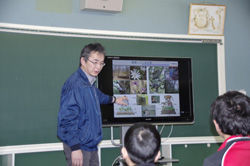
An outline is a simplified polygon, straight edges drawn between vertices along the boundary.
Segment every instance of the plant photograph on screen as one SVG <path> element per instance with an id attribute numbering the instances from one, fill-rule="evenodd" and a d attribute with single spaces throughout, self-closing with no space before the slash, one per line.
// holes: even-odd
<path id="1" fill-rule="evenodd" d="M 112 64 L 113 68 L 113 95 L 117 97 L 121 96 L 126 96 L 128 99 L 128 106 L 123 106 L 116 104 L 114 106 L 114 118 L 125 117 L 147 117 L 170 116 L 180 116 L 179 103 L 179 97 L 178 74 L 178 62 L 176 61 L 169 62 L 159 61 L 149 61 L 151 62 L 140 60 L 113 60 Z"/>
<path id="2" fill-rule="evenodd" d="M 153 123 L 188 123 L 193 122 L 192 83 L 191 72 L 191 59 L 187 58 L 167 58 L 137 57 L 128 57 L 108 56 L 105 61 L 107 64 L 98 77 L 98 87 L 105 93 L 107 93 L 116 97 L 122 96 L 126 96 L 128 100 L 127 106 L 122 106 L 117 104 L 104 106 L 101 106 L 102 110 L 103 124 L 112 125 L 134 123 L 134 122 L 147 121 Z"/>

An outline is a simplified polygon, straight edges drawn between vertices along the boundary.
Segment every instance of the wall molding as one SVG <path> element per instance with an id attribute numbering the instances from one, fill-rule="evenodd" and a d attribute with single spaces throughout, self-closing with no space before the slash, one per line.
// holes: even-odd
<path id="1" fill-rule="evenodd" d="M 135 40 L 152 41 L 173 42 L 177 42 L 200 43 L 220 43 L 221 45 L 223 37 L 221 36 L 210 36 L 188 35 L 169 34 L 157 33 L 150 33 L 132 32 L 118 31 L 96 30 L 85 29 L 69 28 L 56 27 L 42 26 L 32 25 L 16 24 L 4 23 L 0 23 L 0 31 L 6 32 L 25 33 L 31 34 L 48 35 L 58 36 L 73 37 L 78 37 L 99 38 L 116 39 L 123 40 L 121 39 L 128 40 Z"/>
<path id="2" fill-rule="evenodd" d="M 47 152 L 56 151 L 62 151 L 63 147 L 62 143 L 46 143 L 44 144 L 34 144 L 22 145 L 4 146 L 0 147 L 0 155 L 18 154 L 25 153 Z M 162 138 L 162 145 L 177 145 L 184 144 L 182 145 L 197 144 L 205 144 L 220 143 L 224 142 L 222 138 L 218 136 L 204 136 L 202 137 L 176 137 Z M 111 140 L 104 140 L 98 145 L 99 149 L 104 148 L 113 148 L 117 147 L 112 144 Z M 120 140 L 113 140 L 118 143 L 119 143 Z"/>

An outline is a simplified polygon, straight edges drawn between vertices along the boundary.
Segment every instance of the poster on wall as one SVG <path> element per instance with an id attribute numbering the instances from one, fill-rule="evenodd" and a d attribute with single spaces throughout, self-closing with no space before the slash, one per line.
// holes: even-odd
<path id="1" fill-rule="evenodd" d="M 197 4 L 191 3 L 190 6 L 189 25 L 188 34 L 193 35 L 224 35 L 224 26 L 226 10 L 226 6 L 224 5 L 204 4 Z"/>

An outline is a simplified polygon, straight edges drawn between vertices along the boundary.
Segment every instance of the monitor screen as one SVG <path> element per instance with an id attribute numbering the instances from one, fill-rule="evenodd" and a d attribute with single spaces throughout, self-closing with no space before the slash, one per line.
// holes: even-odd
<path id="1" fill-rule="evenodd" d="M 191 64 L 191 58 L 168 58 L 138 57 L 108 56 L 105 60 L 106 65 L 98 77 L 98 88 L 105 93 L 116 97 L 125 96 L 128 98 L 127 105 L 123 106 L 117 104 L 101 105 L 102 117 L 103 125 L 116 125 L 131 124 L 137 122 L 148 122 L 156 124 L 177 123 L 193 123 L 194 119 L 193 112 L 192 79 Z"/>

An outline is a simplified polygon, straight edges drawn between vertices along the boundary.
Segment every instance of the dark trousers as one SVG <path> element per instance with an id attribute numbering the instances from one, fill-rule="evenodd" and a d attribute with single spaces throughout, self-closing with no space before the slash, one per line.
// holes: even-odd
<path id="1" fill-rule="evenodd" d="M 82 150 L 83 156 L 83 166 L 99 166 L 99 162 L 98 151 L 86 151 Z M 67 166 L 72 166 L 71 153 L 72 152 L 70 147 L 64 143 L 63 142 L 64 153 L 66 158 L 67 164 Z"/>

